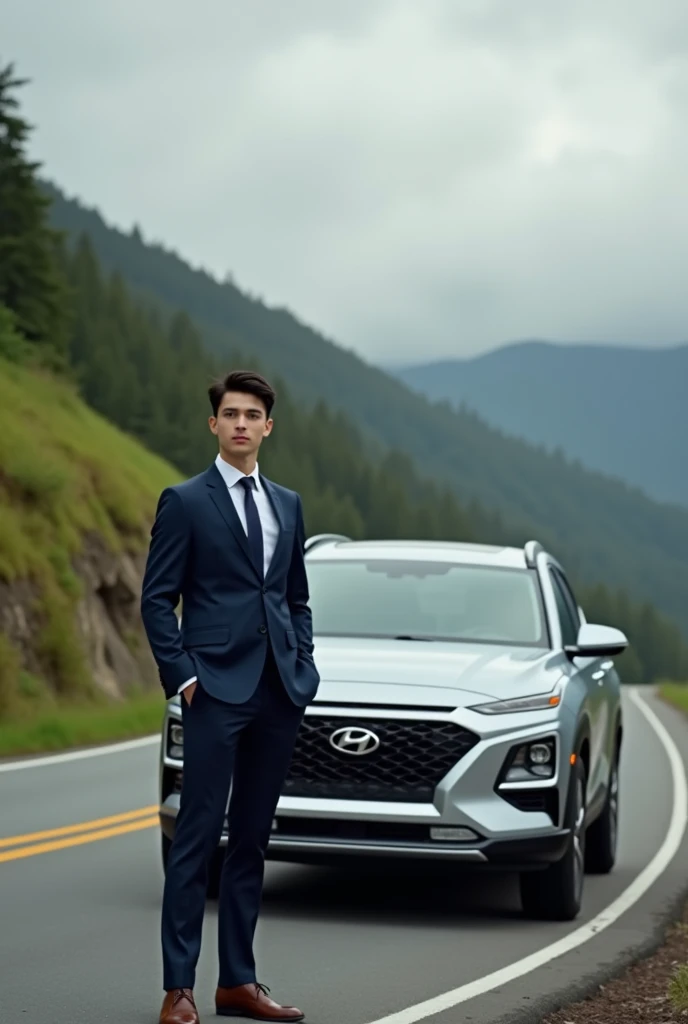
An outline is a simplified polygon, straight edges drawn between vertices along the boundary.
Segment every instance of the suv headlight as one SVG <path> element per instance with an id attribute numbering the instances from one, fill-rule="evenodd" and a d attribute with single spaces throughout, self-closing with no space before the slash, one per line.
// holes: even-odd
<path id="1" fill-rule="evenodd" d="M 177 721 L 171 720 L 168 725 L 167 742 L 167 748 L 168 756 L 174 759 L 181 760 L 183 756 L 183 745 L 184 741 L 183 732 L 183 726 Z"/>
<path id="2" fill-rule="evenodd" d="M 520 698 L 494 701 L 468 708 L 482 714 L 504 714 L 542 710 L 550 710 L 558 706 L 561 701 L 560 691 L 550 692 L 549 693 Z"/>

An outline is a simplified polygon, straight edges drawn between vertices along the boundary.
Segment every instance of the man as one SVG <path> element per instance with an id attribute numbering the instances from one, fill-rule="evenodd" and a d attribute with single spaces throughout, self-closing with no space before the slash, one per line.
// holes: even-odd
<path id="1" fill-rule="evenodd" d="M 257 980 L 252 946 L 262 892 L 265 852 L 275 811 L 306 705 L 316 694 L 320 679 L 313 660 L 312 622 L 304 560 L 305 533 L 300 495 L 268 481 L 259 471 L 257 460 L 260 444 L 271 432 L 275 393 L 263 376 L 237 370 L 209 388 L 212 411 L 208 424 L 220 447 L 215 462 L 202 474 L 163 491 L 159 501 L 143 583 L 141 612 L 166 697 L 181 692 L 184 735 L 184 768 L 180 807 L 167 865 L 162 909 L 163 1001 L 159 1024 L 199 1024 L 193 992 L 205 905 L 208 864 L 220 838 L 231 783 L 228 844 L 221 881 L 218 914 L 219 976 L 215 999 L 218 1014 L 272 1021 L 298 1021 L 304 1016 L 300 1009 L 275 1003 Z M 183 609 L 181 627 L 175 613 L 180 597 Z"/>

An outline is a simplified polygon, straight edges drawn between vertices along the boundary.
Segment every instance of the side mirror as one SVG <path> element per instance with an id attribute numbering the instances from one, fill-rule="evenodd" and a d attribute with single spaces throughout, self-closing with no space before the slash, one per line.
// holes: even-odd
<path id="1" fill-rule="evenodd" d="M 580 657 L 612 657 L 620 654 L 629 646 L 629 642 L 625 634 L 616 628 L 588 623 L 584 623 L 580 627 L 577 644 L 565 646 L 565 651 L 569 658 Z"/>

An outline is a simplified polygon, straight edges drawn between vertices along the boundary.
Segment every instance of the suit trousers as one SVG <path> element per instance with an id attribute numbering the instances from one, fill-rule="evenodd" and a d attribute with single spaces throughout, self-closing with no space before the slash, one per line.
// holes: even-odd
<path id="1" fill-rule="evenodd" d="M 184 734 L 184 764 L 180 806 L 167 864 L 162 906 L 163 988 L 194 987 L 197 963 L 200 952 L 209 863 L 219 843 L 229 794 L 229 839 L 221 878 L 218 912 L 219 986 L 230 987 L 256 981 L 253 942 L 262 895 L 265 853 L 277 804 L 305 710 L 295 705 L 285 691 L 269 642 L 265 666 L 257 689 L 247 701 L 237 705 L 215 699 L 197 685 L 190 707 L 182 694 L 182 710 Z"/>

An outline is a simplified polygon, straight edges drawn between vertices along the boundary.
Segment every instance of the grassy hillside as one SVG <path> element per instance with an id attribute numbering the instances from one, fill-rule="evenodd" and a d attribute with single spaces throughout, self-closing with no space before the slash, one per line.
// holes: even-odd
<path id="1" fill-rule="evenodd" d="M 87 233 L 104 269 L 117 271 L 138 295 L 153 299 L 163 318 L 170 318 L 182 306 L 201 333 L 204 345 L 226 362 L 237 349 L 287 382 L 295 403 L 311 408 L 321 399 L 333 413 L 344 413 L 360 434 L 362 450 L 376 457 L 380 450 L 391 447 L 410 455 L 426 476 L 449 486 L 466 506 L 476 499 L 500 515 L 516 537 L 537 536 L 557 554 L 580 580 L 592 584 L 602 580 L 628 591 L 635 599 L 648 600 L 673 617 L 688 636 L 688 511 L 660 506 L 632 488 L 589 471 L 557 454 L 548 454 L 488 427 L 478 416 L 431 403 L 393 378 L 325 339 L 285 310 L 271 309 L 227 283 L 222 285 L 158 246 L 144 244 L 138 232 L 128 235 L 109 228 L 99 214 L 67 199 L 53 187 L 45 186 L 53 199 L 52 220 L 74 240 L 82 232 Z"/>
<path id="2" fill-rule="evenodd" d="M 587 466 L 616 476 L 642 488 L 651 498 L 688 505 L 688 404 L 684 396 L 688 377 L 688 345 L 659 349 L 637 349 L 618 346 L 550 344 L 543 342 L 522 342 L 470 359 L 450 359 L 401 367 L 394 371 L 406 385 L 434 400 L 448 400 L 458 408 L 463 403 L 503 431 L 550 449 L 558 446 L 570 457 L 579 459 Z"/>
<path id="3" fill-rule="evenodd" d="M 89 409 L 67 382 L 0 358 L 0 647 L 0 717 L 19 717 L 57 699 L 87 701 L 98 699 L 87 651 L 79 631 L 79 607 L 89 598 L 88 583 L 98 561 L 138 556 L 145 550 L 160 489 L 180 477 L 179 472 Z M 4 348 L 9 349 L 5 333 Z"/>

